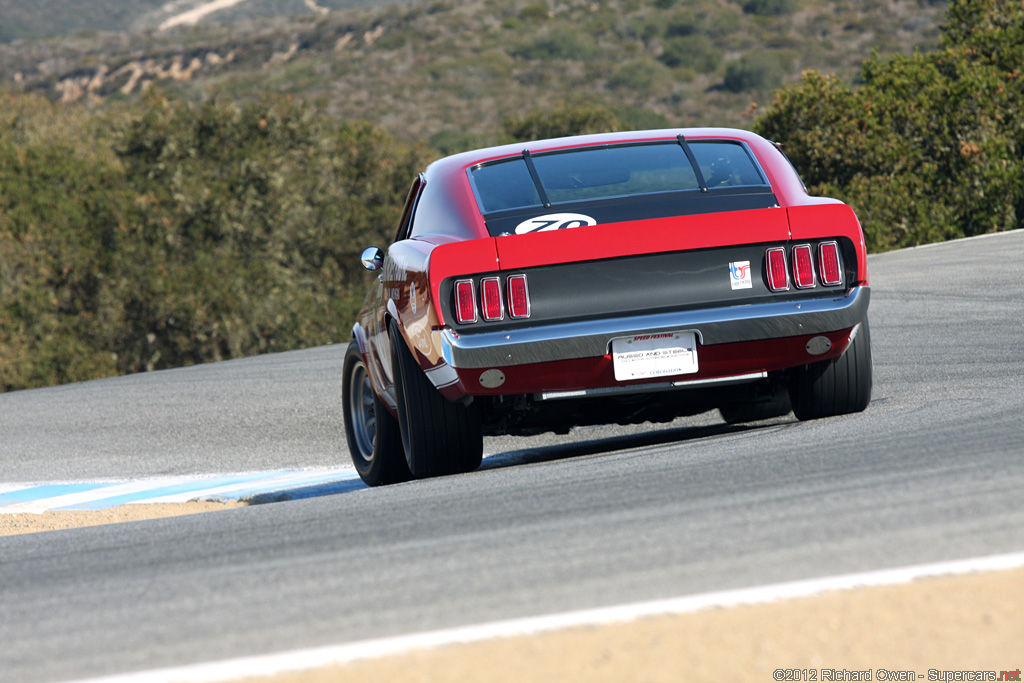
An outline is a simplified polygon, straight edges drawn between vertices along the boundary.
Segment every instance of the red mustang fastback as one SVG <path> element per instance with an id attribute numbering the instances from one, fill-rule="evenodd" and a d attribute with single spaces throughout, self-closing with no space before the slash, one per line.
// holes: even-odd
<path id="1" fill-rule="evenodd" d="M 863 231 L 852 209 L 837 200 L 809 196 L 796 171 L 776 145 L 750 132 L 728 129 L 683 129 L 593 135 L 515 144 L 463 153 L 437 160 L 414 180 L 397 233 L 386 253 L 372 246 L 363 253 L 364 267 L 378 274 L 355 324 L 344 364 L 344 416 L 349 449 L 358 472 L 369 486 L 468 471 L 480 466 L 483 435 L 561 432 L 585 424 L 661 422 L 718 408 L 726 422 L 745 422 L 793 413 L 802 420 L 862 411 L 870 400 L 872 373 L 867 314 L 870 292 Z"/>

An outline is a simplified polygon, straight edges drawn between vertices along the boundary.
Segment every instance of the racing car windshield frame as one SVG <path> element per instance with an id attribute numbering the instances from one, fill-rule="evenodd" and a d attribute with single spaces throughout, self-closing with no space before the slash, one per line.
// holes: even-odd
<path id="1" fill-rule="evenodd" d="M 479 208 L 484 215 L 557 205 L 582 203 L 636 196 L 693 191 L 730 190 L 729 195 L 742 188 L 769 188 L 765 175 L 750 150 L 742 141 L 707 139 L 687 141 L 681 134 L 677 139 L 592 146 L 536 153 L 525 150 L 522 155 L 475 165 L 467 169 Z"/>

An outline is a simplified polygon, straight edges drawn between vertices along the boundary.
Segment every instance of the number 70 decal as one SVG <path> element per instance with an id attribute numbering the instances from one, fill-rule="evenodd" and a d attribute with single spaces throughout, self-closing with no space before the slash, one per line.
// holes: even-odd
<path id="1" fill-rule="evenodd" d="M 597 225 L 597 221 L 590 216 L 574 213 L 558 213 L 539 216 L 526 220 L 515 227 L 515 234 L 521 234 Z"/>

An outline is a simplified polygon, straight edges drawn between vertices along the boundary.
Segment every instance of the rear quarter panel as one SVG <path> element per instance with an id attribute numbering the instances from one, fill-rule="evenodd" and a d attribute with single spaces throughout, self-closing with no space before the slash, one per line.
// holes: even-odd
<path id="1" fill-rule="evenodd" d="M 855 213 L 851 207 L 836 200 L 823 200 L 791 206 L 787 209 L 792 236 L 794 242 L 833 237 L 847 237 L 853 245 L 857 256 L 858 271 L 857 282 L 852 284 L 869 285 L 866 245 L 862 227 Z"/>
<path id="2" fill-rule="evenodd" d="M 389 407 L 394 409 L 393 376 L 389 331 L 390 323 L 395 322 L 411 350 L 422 345 L 424 338 L 428 341 L 433 309 L 429 301 L 429 283 L 426 265 L 433 245 L 415 240 L 402 240 L 391 245 L 387 252 L 383 266 L 364 303 L 354 333 L 365 358 L 370 377 L 375 389 Z"/>

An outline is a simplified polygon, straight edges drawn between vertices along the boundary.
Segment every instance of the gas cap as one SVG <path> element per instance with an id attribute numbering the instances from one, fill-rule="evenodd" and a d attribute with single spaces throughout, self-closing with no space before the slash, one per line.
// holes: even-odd
<path id="1" fill-rule="evenodd" d="M 506 379 L 504 373 L 497 369 L 490 369 L 485 371 L 480 375 L 479 382 L 483 387 L 491 389 L 497 388 L 503 385 Z"/>
<path id="2" fill-rule="evenodd" d="M 816 336 L 809 341 L 806 346 L 807 352 L 811 355 L 821 355 L 829 351 L 832 346 L 831 340 L 823 336 Z"/>

